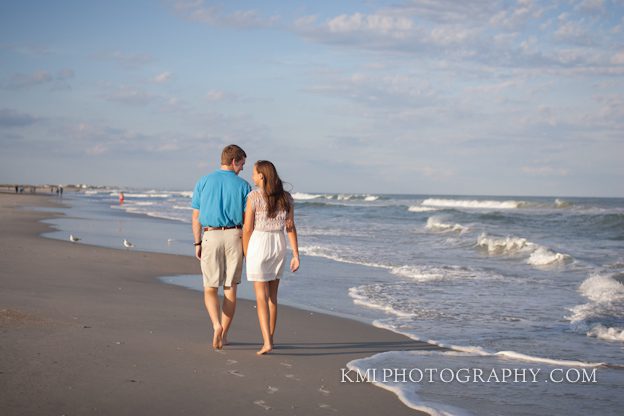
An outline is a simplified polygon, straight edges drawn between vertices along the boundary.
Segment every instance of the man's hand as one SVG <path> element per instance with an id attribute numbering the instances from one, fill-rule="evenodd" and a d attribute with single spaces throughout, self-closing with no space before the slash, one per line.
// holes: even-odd
<path id="1" fill-rule="evenodd" d="M 199 260 L 201 261 L 202 247 L 201 245 L 197 245 L 196 247 L 195 245 L 195 257 Z"/>

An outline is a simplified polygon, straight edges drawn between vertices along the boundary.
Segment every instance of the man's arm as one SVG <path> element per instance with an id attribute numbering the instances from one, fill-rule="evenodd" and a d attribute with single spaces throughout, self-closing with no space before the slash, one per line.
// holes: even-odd
<path id="1" fill-rule="evenodd" d="M 201 224 L 199 220 L 199 210 L 193 208 L 192 221 L 192 230 L 194 238 L 194 244 L 202 241 L 201 236 L 202 228 Z M 201 260 L 201 244 L 195 246 L 195 255 L 198 260 Z"/>

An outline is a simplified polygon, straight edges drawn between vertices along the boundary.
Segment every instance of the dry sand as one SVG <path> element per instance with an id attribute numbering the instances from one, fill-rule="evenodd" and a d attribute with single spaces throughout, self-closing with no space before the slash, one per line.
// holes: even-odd
<path id="1" fill-rule="evenodd" d="M 114 415 L 139 414 L 162 415 L 327 415 L 413 415 L 419 413 L 403 405 L 394 394 L 367 383 L 340 383 L 341 369 L 351 360 L 390 350 L 433 349 L 431 345 L 410 340 L 400 335 L 351 320 L 280 306 L 274 351 L 268 356 L 256 357 L 261 338 L 253 301 L 240 300 L 229 338 L 231 344 L 221 351 L 211 349 L 211 327 L 201 293 L 157 281 L 158 276 L 199 273 L 199 266 L 193 257 L 110 249 L 47 239 L 38 236 L 50 228 L 38 220 L 56 215 L 21 208 L 25 206 L 56 206 L 57 198 L 38 195 L 0 194 L 0 415 L 76 415 L 91 414 Z"/>

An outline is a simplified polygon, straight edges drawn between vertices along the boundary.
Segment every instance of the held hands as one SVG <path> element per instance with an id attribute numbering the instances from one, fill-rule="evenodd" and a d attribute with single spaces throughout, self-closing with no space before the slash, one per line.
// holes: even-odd
<path id="1" fill-rule="evenodd" d="M 299 261 L 299 257 L 294 257 L 291 259 L 290 268 L 291 272 L 296 272 L 299 268 L 300 263 Z"/>

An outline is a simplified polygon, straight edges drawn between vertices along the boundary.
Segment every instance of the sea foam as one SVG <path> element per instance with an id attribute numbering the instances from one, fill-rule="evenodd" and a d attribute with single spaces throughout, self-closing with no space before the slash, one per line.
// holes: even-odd
<path id="1" fill-rule="evenodd" d="M 425 207 L 418 205 L 412 205 L 414 206 L 410 206 L 408 209 L 409 212 L 425 212 L 438 211 L 438 209 L 437 208 L 429 207 Z"/>
<path id="2" fill-rule="evenodd" d="M 294 192 L 296 193 L 291 194 L 292 198 L 296 200 L 307 200 L 316 199 L 324 196 L 320 194 L 310 194 L 298 192 Z"/>
<path id="3" fill-rule="evenodd" d="M 466 200 L 444 199 L 436 199 L 430 198 L 423 201 L 421 205 L 452 208 L 462 208 L 485 209 L 516 209 L 528 204 L 523 201 L 516 201 L 512 200 L 508 201 L 478 200 Z"/>
<path id="4" fill-rule="evenodd" d="M 600 272 L 595 272 L 579 286 L 579 292 L 590 301 L 589 302 L 570 308 L 571 315 L 566 316 L 573 326 L 585 332 L 587 336 L 612 341 L 624 341 L 624 329 L 608 325 L 615 320 L 620 321 L 624 316 L 624 285 L 616 279 L 622 274 L 616 274 Z"/>
<path id="5" fill-rule="evenodd" d="M 533 266 L 548 266 L 558 264 L 563 264 L 574 260 L 570 255 L 553 251 L 545 247 L 532 242 L 524 238 L 512 236 L 502 237 L 497 237 L 482 233 L 477 239 L 477 247 L 486 249 L 490 255 L 529 255 L 526 262 Z"/>
<path id="6" fill-rule="evenodd" d="M 437 216 L 432 216 L 427 221 L 426 228 L 430 230 L 435 231 L 443 232 L 452 231 L 462 233 L 466 232 L 469 228 L 463 225 L 459 224 L 450 224 L 442 222 L 441 218 Z"/>

